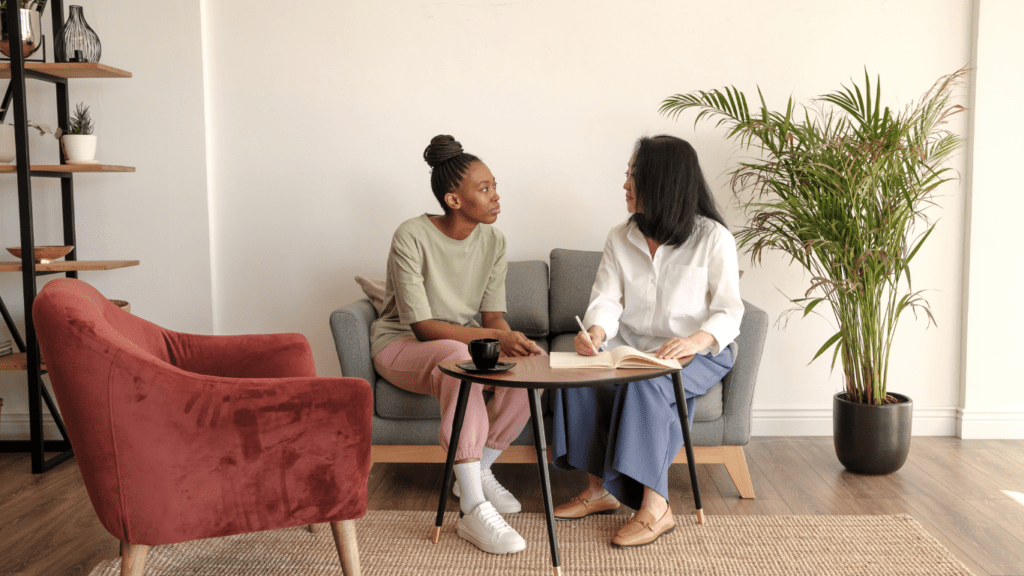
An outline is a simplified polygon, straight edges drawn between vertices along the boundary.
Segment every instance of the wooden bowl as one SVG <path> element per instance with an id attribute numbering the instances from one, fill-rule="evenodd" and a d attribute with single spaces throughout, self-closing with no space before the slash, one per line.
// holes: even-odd
<path id="1" fill-rule="evenodd" d="M 131 309 L 130 303 L 126 301 L 114 299 L 110 299 L 110 302 L 114 304 L 123 310 L 130 313 Z"/>
<path id="2" fill-rule="evenodd" d="M 36 263 L 45 264 L 51 263 L 54 260 L 65 256 L 73 250 L 75 246 L 36 246 L 34 249 L 34 258 Z M 22 252 L 20 247 L 8 247 L 7 251 L 17 258 L 21 259 Z"/>

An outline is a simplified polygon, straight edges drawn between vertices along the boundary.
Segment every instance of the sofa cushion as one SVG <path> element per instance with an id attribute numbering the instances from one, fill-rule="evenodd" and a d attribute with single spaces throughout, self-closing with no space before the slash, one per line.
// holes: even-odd
<path id="1" fill-rule="evenodd" d="M 532 338 L 546 337 L 549 332 L 548 293 L 548 264 L 542 261 L 518 261 L 508 263 L 506 278 L 506 295 L 507 311 L 505 318 L 513 330 L 520 331 Z"/>
<path id="2" fill-rule="evenodd" d="M 550 292 L 549 298 L 550 314 L 549 329 L 552 334 L 567 332 L 576 333 L 579 329 L 575 319 L 576 314 L 582 318 L 587 309 L 592 288 L 602 256 L 602 252 L 561 249 L 553 249 L 550 255 Z"/>
<path id="3" fill-rule="evenodd" d="M 400 388 L 392 384 L 383 378 L 378 378 L 375 387 L 375 401 L 374 406 L 376 414 L 382 418 L 398 420 L 440 419 L 440 411 L 438 401 L 430 395 L 413 393 Z"/>

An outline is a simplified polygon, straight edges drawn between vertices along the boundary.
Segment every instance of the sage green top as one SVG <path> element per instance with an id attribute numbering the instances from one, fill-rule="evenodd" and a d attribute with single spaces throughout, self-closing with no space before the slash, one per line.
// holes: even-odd
<path id="1" fill-rule="evenodd" d="M 479 312 L 506 312 L 505 278 L 507 267 L 505 238 L 499 230 L 488 224 L 479 224 L 467 238 L 458 241 L 445 235 L 424 215 L 402 222 L 394 234 L 387 264 L 386 283 L 383 312 L 370 328 L 371 358 L 396 340 L 413 334 L 410 324 L 425 320 L 439 320 L 462 326 L 480 326 L 473 317 Z"/>

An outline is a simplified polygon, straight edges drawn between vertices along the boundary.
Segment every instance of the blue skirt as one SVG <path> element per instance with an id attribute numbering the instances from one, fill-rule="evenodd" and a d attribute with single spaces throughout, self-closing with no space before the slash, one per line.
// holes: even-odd
<path id="1" fill-rule="evenodd" d="M 668 469 L 684 443 L 671 375 L 627 384 L 599 387 L 570 388 L 556 391 L 555 398 L 553 436 L 554 466 L 560 470 L 580 469 L 603 479 L 605 488 L 624 504 L 634 509 L 640 509 L 644 486 L 650 487 L 668 500 Z M 696 397 L 705 394 L 727 374 L 733 365 L 732 351 L 726 347 L 716 358 L 709 354 L 697 356 L 681 372 L 688 410 L 689 424 L 693 421 Z"/>

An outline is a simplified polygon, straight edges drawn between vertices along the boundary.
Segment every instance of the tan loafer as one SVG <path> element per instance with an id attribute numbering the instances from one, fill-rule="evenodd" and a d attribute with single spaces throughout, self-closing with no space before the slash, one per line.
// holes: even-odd
<path id="1" fill-rule="evenodd" d="M 595 514 L 613 514 L 619 509 L 620 503 L 612 494 L 608 493 L 603 496 L 590 500 L 584 499 L 579 496 L 574 497 L 570 501 L 555 508 L 553 512 L 556 520 L 574 520 L 583 518 Z"/>
<path id="2" fill-rule="evenodd" d="M 660 520 L 655 520 L 654 516 L 646 510 L 641 509 L 616 533 L 611 542 L 613 546 L 623 548 L 639 547 L 654 543 L 660 537 L 673 531 L 675 526 L 673 515 L 670 506 Z"/>

